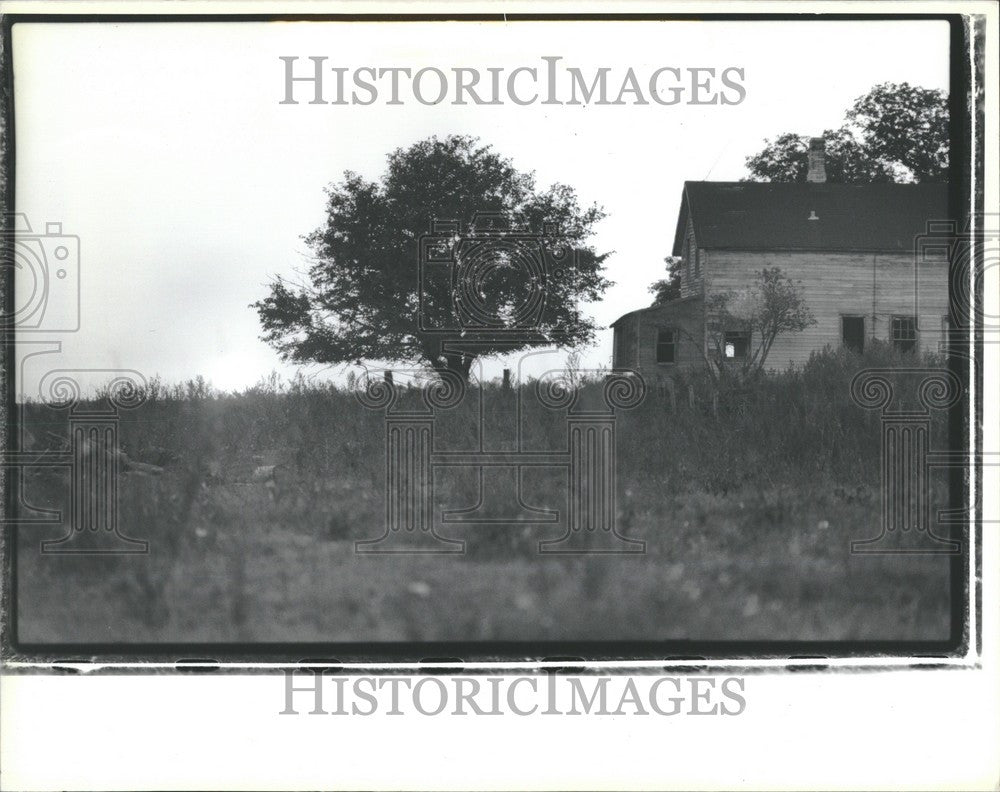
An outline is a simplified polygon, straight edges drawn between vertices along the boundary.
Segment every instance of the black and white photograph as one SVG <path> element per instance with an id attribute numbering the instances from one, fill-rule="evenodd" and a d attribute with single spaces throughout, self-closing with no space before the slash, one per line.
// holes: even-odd
<path id="1" fill-rule="evenodd" d="M 754 706 L 755 673 L 840 675 L 878 666 L 928 675 L 981 666 L 995 644 L 995 549 L 990 523 L 996 383 L 984 367 L 997 326 L 996 87 L 985 62 L 996 57 L 996 6 L 958 3 L 950 9 L 839 3 L 836 13 L 797 13 L 797 6 L 651 8 L 638 13 L 447 6 L 296 8 L 199 2 L 189 13 L 160 4 L 41 4 L 3 3 L 3 110 L 3 666 L 27 685 L 55 672 L 176 675 L 182 669 L 271 673 L 267 717 L 346 712 L 390 707 L 382 676 L 423 665 L 444 706 L 532 712 L 520 695 L 568 696 L 627 720 L 629 713 L 712 714 L 738 725 Z M 18 788 L 75 788 L 76 776 L 16 761 Z M 299 776 L 286 787 L 273 775 L 266 788 L 367 787 L 363 776 Z M 491 667 L 526 683 L 501 690 L 464 675 Z M 322 679 L 355 669 L 370 671 L 371 691 Z M 568 775 L 563 789 L 613 784 L 604 777 Z M 431 695 L 421 698 L 407 681 L 408 701 L 423 716 Z M 559 788 L 550 774 L 512 786 Z M 424 776 L 424 789 L 459 784 Z M 693 781 L 643 781 L 663 789 Z M 869 775 L 873 789 L 897 783 Z"/>

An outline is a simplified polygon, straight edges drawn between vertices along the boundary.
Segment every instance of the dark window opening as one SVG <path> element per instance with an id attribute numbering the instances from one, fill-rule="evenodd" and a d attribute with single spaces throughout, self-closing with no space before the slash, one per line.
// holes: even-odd
<path id="1" fill-rule="evenodd" d="M 915 351 L 917 343 L 917 321 L 915 316 L 893 316 L 891 323 L 891 337 L 892 343 L 895 349 L 903 353 Z"/>
<path id="2" fill-rule="evenodd" d="M 625 368 L 635 365 L 635 353 L 636 329 L 631 319 L 624 321 L 616 330 L 615 337 L 614 364 L 616 368 Z"/>
<path id="3" fill-rule="evenodd" d="M 676 352 L 676 331 L 672 329 L 658 329 L 656 348 L 656 363 L 674 363 Z"/>
<path id="4" fill-rule="evenodd" d="M 865 338 L 865 321 L 863 316 L 842 316 L 842 340 L 845 347 L 854 352 L 860 354 L 864 352 Z"/>
<path id="5" fill-rule="evenodd" d="M 729 331 L 724 333 L 723 346 L 723 352 L 725 360 L 744 360 L 749 356 L 750 342 L 750 331 Z"/>

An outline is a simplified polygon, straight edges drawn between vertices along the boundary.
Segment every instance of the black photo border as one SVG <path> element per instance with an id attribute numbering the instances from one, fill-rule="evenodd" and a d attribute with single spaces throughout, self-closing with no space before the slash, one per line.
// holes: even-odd
<path id="1" fill-rule="evenodd" d="M 250 664 L 298 667 L 338 666 L 362 668 L 392 664 L 454 670 L 463 664 L 543 663 L 577 671 L 589 662 L 612 663 L 683 661 L 683 668 L 701 669 L 719 660 L 735 665 L 747 660 L 795 661 L 803 668 L 830 668 L 829 659 L 911 659 L 912 667 L 941 668 L 981 650 L 981 583 L 970 591 L 972 563 L 979 574 L 982 523 L 981 500 L 977 499 L 973 524 L 962 529 L 963 552 L 950 557 L 951 635 L 941 641 L 561 641 L 324 643 L 25 643 L 17 641 L 17 528 L 5 525 L 2 546 L 2 612 L 0 616 L 0 659 L 7 673 L 70 669 L 73 664 L 96 663 L 108 671 L 254 670 Z M 206 22 L 414 22 L 455 21 L 524 23 L 554 21 L 786 21 L 793 22 L 934 20 L 948 22 L 950 40 L 950 173 L 948 194 L 950 218 L 964 229 L 972 213 L 982 214 L 983 153 L 977 146 L 976 162 L 972 162 L 972 117 L 976 110 L 970 58 L 975 42 L 973 16 L 962 14 L 893 14 L 715 13 L 711 14 L 587 13 L 241 14 L 197 14 L 178 9 L 174 14 L 109 14 L 41 13 L 6 15 L 0 20 L 3 54 L 0 88 L 4 125 L 2 182 L 4 213 L 14 213 L 16 144 L 12 31 L 20 23 L 133 23 L 160 24 Z M 949 363 L 966 393 L 975 379 L 976 403 L 963 410 L 964 398 L 949 414 L 950 437 L 968 438 L 971 424 L 977 454 L 982 452 L 982 317 L 975 313 L 973 330 L 958 329 L 960 347 L 974 340 L 974 361 L 952 356 Z M 3 438 L 13 438 L 15 414 L 13 332 L 0 328 L 4 387 Z M 955 468 L 950 473 L 950 505 L 968 506 L 967 470 Z M 13 310 L 13 285 L 8 267 L 0 281 L 0 291 L 8 316 Z M 3 487 L 5 515 L 14 512 L 13 492 Z M 975 466 L 969 472 L 979 494 L 980 470 Z M 956 293 L 951 288 L 952 315 L 956 316 Z M 972 195 L 972 174 L 980 188 Z M 982 306 L 981 282 L 975 300 Z M 982 227 L 976 241 L 982 245 Z"/>

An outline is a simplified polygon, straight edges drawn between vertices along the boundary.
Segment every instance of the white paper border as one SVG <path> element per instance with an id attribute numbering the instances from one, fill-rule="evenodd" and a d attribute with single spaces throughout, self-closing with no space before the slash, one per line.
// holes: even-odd
<path id="1" fill-rule="evenodd" d="M 1000 743 L 1000 668 L 997 663 L 1000 543 L 988 524 L 982 534 L 982 655 L 978 658 L 915 661 L 938 666 L 937 670 L 858 670 L 853 673 L 789 673 L 783 661 L 737 661 L 736 666 L 761 670 L 746 677 L 747 711 L 735 719 L 613 717 L 393 718 L 281 717 L 282 681 L 267 674 L 211 676 L 4 675 L 0 680 L 0 784 L 4 789 L 143 789 L 476 788 L 573 789 L 594 788 L 731 789 L 996 789 L 1000 783 L 997 747 Z M 508 13 L 981 13 L 987 16 L 986 79 L 998 73 L 997 6 L 989 2 L 794 2 L 562 3 L 156 2 L 147 2 L 4 2 L 0 13 Z M 985 345 L 983 449 L 1000 449 L 995 407 L 1000 401 L 997 350 Z M 987 212 L 998 212 L 997 90 L 987 89 L 985 193 Z M 1000 469 L 984 467 L 982 477 L 984 516 L 997 518 Z M 828 661 L 833 668 L 891 666 L 899 661 L 858 658 Z M 995 306 L 1000 288 L 997 271 L 989 271 L 983 287 Z M 613 663 L 613 667 L 666 666 L 670 663 Z M 701 667 L 722 667 L 722 662 L 698 661 Z M 968 582 L 975 597 L 975 567 Z"/>

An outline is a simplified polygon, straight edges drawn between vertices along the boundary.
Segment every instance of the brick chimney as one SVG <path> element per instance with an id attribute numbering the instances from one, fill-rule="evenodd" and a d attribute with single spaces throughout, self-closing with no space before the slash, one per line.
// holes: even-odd
<path id="1" fill-rule="evenodd" d="M 825 183 L 827 179 L 825 167 L 825 138 L 811 138 L 809 143 L 808 160 L 808 171 L 806 180 L 810 183 Z"/>

